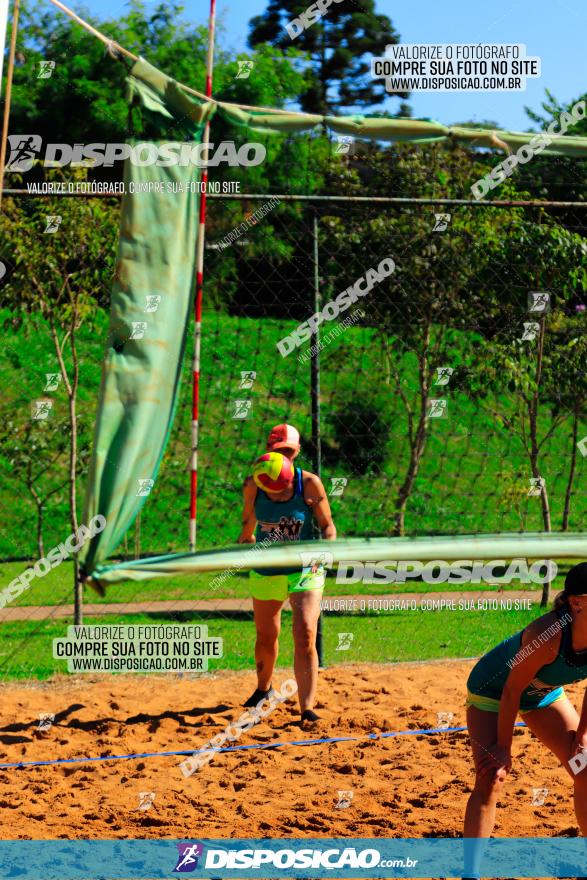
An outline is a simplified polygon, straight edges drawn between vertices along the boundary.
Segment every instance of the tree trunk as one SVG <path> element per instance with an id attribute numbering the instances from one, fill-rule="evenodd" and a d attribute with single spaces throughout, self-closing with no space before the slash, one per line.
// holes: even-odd
<path id="1" fill-rule="evenodd" d="M 542 515 L 544 531 L 551 532 L 551 516 L 547 489 L 545 483 L 541 483 L 540 494 Z M 532 474 L 535 479 L 542 481 L 542 476 L 540 472 L 538 450 L 535 445 L 531 426 L 531 441 L 530 462 Z"/>
<path id="2" fill-rule="evenodd" d="M 562 523 L 562 531 L 568 530 L 572 492 L 572 488 L 575 474 L 577 457 L 578 427 L 579 429 L 579 410 L 575 409 L 573 416 L 572 442 L 571 459 L 564 503 Z"/>
<path id="3" fill-rule="evenodd" d="M 41 559 L 44 557 L 43 526 L 44 507 L 42 503 L 37 504 L 37 546 L 38 558 Z"/>
<path id="4" fill-rule="evenodd" d="M 428 325 L 425 332 L 422 351 L 419 357 L 420 411 L 415 436 L 410 439 L 410 458 L 405 478 L 403 483 L 399 490 L 396 502 L 394 534 L 401 536 L 405 533 L 405 516 L 407 503 L 413 489 L 426 444 L 428 429 L 429 378 L 428 373 L 428 359 L 430 339 L 430 326 Z"/>
<path id="5" fill-rule="evenodd" d="M 141 554 L 141 511 L 139 511 L 136 518 L 135 523 L 135 542 L 134 555 L 135 559 L 139 559 Z"/>
<path id="6" fill-rule="evenodd" d="M 35 503 L 37 512 L 37 517 L 36 538 L 38 559 L 44 558 L 43 525 L 43 512 L 44 504 L 35 488 L 31 472 L 31 468 L 29 468 L 26 479 L 26 485 Z"/>
<path id="7" fill-rule="evenodd" d="M 428 394 L 422 396 L 422 403 L 415 441 L 411 448 L 409 465 L 404 482 L 399 490 L 396 504 L 395 525 L 395 533 L 400 536 L 404 535 L 405 527 L 405 514 L 408 500 L 412 492 L 424 451 L 427 437 L 427 418 Z"/>
<path id="8" fill-rule="evenodd" d="M 77 464 L 77 425 L 76 396 L 74 391 L 69 397 L 69 406 L 70 428 L 71 433 L 70 444 L 69 489 L 69 497 L 71 517 L 71 525 L 73 533 L 77 533 L 79 526 L 77 512 L 76 486 Z M 83 625 L 83 583 L 80 578 L 78 556 L 77 552 L 74 557 L 74 625 Z"/>
<path id="9" fill-rule="evenodd" d="M 70 381 L 64 361 L 62 347 L 59 342 L 53 318 L 49 318 L 55 348 L 68 399 L 69 425 L 70 429 L 69 462 L 68 480 L 69 488 L 70 523 L 73 534 L 77 533 L 79 526 L 77 512 L 76 483 L 77 469 L 77 394 L 79 378 L 79 364 L 76 345 L 75 334 L 77 319 L 77 301 L 72 300 L 72 314 L 69 335 L 69 346 L 72 359 L 72 377 Z M 81 581 L 77 553 L 74 557 L 74 625 L 83 625 L 83 582 Z"/>
<path id="10" fill-rule="evenodd" d="M 323 17 L 319 25 L 321 29 L 320 68 L 320 72 L 319 76 L 322 92 L 320 99 L 323 106 L 323 115 L 327 115 L 329 111 L 328 106 L 328 81 L 326 73 L 326 23 Z"/>

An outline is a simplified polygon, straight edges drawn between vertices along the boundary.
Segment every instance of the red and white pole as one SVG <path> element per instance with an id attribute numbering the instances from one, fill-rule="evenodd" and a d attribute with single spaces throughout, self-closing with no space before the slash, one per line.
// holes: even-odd
<path id="1" fill-rule="evenodd" d="M 7 75 L 6 89 L 0 148 L 0 207 L 2 202 L 4 183 L 7 145 L 13 77 L 15 60 L 19 15 L 20 0 L 14 0 L 12 27 Z M 8 0 L 0 0 L 0 18 L 1 22 L 0 31 L 1 44 L 0 77 L 0 94 L 2 90 L 2 81 L 3 59 L 5 48 L 6 30 L 8 15 Z"/>
<path id="2" fill-rule="evenodd" d="M 199 224 L 196 254 L 196 280 L 194 346 L 192 370 L 192 429 L 191 434 L 192 446 L 191 459 L 189 545 L 192 552 L 196 550 L 198 467 L 199 430 L 199 404 L 201 345 L 201 330 L 206 213 L 206 191 L 208 179 L 208 150 L 203 154 L 203 164 L 201 176 L 202 188 L 200 199 Z M 209 29 L 205 93 L 208 98 L 212 96 L 213 61 L 214 56 L 216 0 L 210 0 Z M 203 135 L 203 142 L 209 144 L 210 124 L 207 120 Z"/>

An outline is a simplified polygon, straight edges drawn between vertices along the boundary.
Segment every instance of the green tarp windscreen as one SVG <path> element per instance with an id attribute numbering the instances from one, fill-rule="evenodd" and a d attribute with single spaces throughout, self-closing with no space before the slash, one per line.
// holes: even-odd
<path id="1" fill-rule="evenodd" d="M 99 513 L 107 519 L 105 529 L 85 545 L 79 555 L 85 577 L 98 572 L 102 563 L 114 552 L 145 501 L 156 478 L 173 419 L 192 301 L 199 201 L 197 190 L 198 173 L 192 164 L 167 166 L 133 164 L 127 160 L 125 171 L 125 194 L 122 201 L 117 264 L 112 289 L 110 321 L 97 415 L 93 453 L 83 521 L 87 523 Z"/>

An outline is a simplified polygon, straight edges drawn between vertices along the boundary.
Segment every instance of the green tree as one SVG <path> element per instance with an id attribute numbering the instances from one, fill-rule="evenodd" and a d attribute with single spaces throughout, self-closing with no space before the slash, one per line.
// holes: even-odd
<path id="1" fill-rule="evenodd" d="M 380 342 L 389 387 L 399 402 L 397 412 L 405 425 L 405 453 L 394 447 L 394 458 L 403 462 L 395 480 L 395 532 L 402 533 L 431 432 L 441 430 L 444 422 L 431 419 L 430 400 L 447 397 L 450 420 L 453 390 L 464 393 L 484 412 L 484 419 L 506 438 L 516 422 L 515 442 L 527 451 L 530 475 L 538 480 L 546 441 L 572 415 L 572 387 L 578 383 L 570 353 L 578 341 L 556 342 L 556 368 L 549 343 L 541 370 L 549 373 L 538 377 L 539 395 L 526 395 L 526 425 L 516 405 L 522 385 L 527 389 L 536 383 L 536 351 L 514 341 L 523 331 L 529 291 L 545 288 L 557 291 L 558 303 L 572 304 L 587 285 L 583 242 L 545 214 L 538 218 L 522 209 L 456 208 L 405 205 L 371 210 L 346 204 L 339 212 L 331 205 L 321 218 L 321 270 L 328 279 L 322 299 L 326 302 L 389 253 L 397 263 L 395 273 L 360 302 L 365 314 L 362 323 L 372 327 Z M 440 146 L 421 148 L 393 146 L 384 151 L 362 150 L 346 162 L 331 166 L 328 182 L 348 194 L 417 195 L 431 198 L 457 196 L 478 173 L 484 159 L 460 147 Z M 509 374 L 502 363 L 491 376 L 485 362 L 492 347 L 509 351 L 509 364 L 520 384 L 510 386 Z M 445 393 L 435 385 L 437 368 L 455 369 Z M 443 210 L 452 212 L 444 231 L 434 231 L 436 213 Z M 521 197 L 510 180 L 504 184 L 503 199 Z M 551 529 L 546 491 L 542 493 L 544 529 Z M 553 424 L 546 424 L 557 405 Z M 566 360 L 562 356 L 565 345 L 570 346 Z M 561 398 L 561 388 L 567 388 L 567 399 Z M 501 411 L 506 421 L 495 417 Z M 521 333 L 512 335 L 518 325 Z"/>
<path id="2" fill-rule="evenodd" d="M 571 312 L 574 304 L 570 303 L 570 314 L 558 314 L 556 323 L 550 329 L 557 343 L 551 346 L 551 375 L 548 389 L 550 393 L 548 402 L 554 414 L 564 413 L 570 425 L 567 478 L 561 517 L 561 530 L 566 531 L 569 527 L 577 468 L 577 458 L 583 429 L 587 423 L 587 386 L 584 366 L 587 361 L 587 316 L 583 308 L 575 305 L 575 313 Z"/>
<path id="3" fill-rule="evenodd" d="M 535 198 L 563 201 L 574 201 L 583 202 L 587 177 L 587 159 L 538 155 L 530 162 L 517 168 L 516 173 L 519 186 L 525 189 Z M 568 112 L 579 101 L 587 102 L 587 92 L 565 104 L 561 102 L 547 89 L 539 111 L 526 107 L 526 112 L 536 131 L 545 131 L 552 122 L 559 119 L 563 112 Z M 558 212 L 559 221 L 574 229 L 585 228 L 584 211 L 577 212 L 569 208 Z M 570 126 L 566 136 L 587 137 L 587 117 Z"/>
<path id="4" fill-rule="evenodd" d="M 253 18 L 250 23 L 249 46 L 254 47 L 267 42 L 281 51 L 294 45 L 310 58 L 310 66 L 306 72 L 306 88 L 299 98 L 302 109 L 307 112 L 319 114 L 333 113 L 342 107 L 370 107 L 380 103 L 388 97 L 383 80 L 372 80 L 370 73 L 370 56 L 383 56 L 387 45 L 399 43 L 399 36 L 388 17 L 375 11 L 375 0 L 361 0 L 360 5 L 347 0 L 330 5 L 319 20 L 305 28 L 290 25 L 291 36 L 286 25 L 304 14 L 308 6 L 307 0 L 270 0 L 265 13 Z M 396 95 L 406 98 L 407 92 Z"/>
<path id="5" fill-rule="evenodd" d="M 491 401 L 492 411 L 502 426 L 518 438 L 526 454 L 530 479 L 529 494 L 540 499 L 543 530 L 551 531 L 553 524 L 553 486 L 557 473 L 545 471 L 544 454 L 554 433 L 568 420 L 572 423 L 570 455 L 564 495 L 560 498 L 561 528 L 568 528 L 573 484 L 576 468 L 576 447 L 580 421 L 584 412 L 586 395 L 582 364 L 585 359 L 585 316 L 576 309 L 577 298 L 587 291 L 587 274 L 584 267 L 586 248 L 583 237 L 568 231 L 543 215 L 541 223 L 523 223 L 516 217 L 506 241 L 485 241 L 484 246 L 487 256 L 483 274 L 488 297 L 493 298 L 503 287 L 501 280 L 507 272 L 512 278 L 511 295 L 505 299 L 501 321 L 478 350 L 479 362 L 486 381 L 496 389 L 507 389 L 508 395 L 495 395 Z M 549 293 L 549 304 L 542 310 L 533 311 L 527 295 L 532 291 Z M 548 582 L 543 587 L 543 606 L 548 601 Z"/>
<path id="6" fill-rule="evenodd" d="M 194 133 L 167 119 L 137 107 L 130 112 L 126 99 L 128 58 L 122 63 L 111 58 L 101 42 L 63 14 L 45 5 L 35 5 L 25 10 L 18 36 L 21 63 L 15 70 L 10 129 L 12 133 L 41 135 L 44 143 L 86 144 L 121 143 L 133 136 L 139 139 L 191 140 Z M 206 26 L 185 21 L 179 4 L 161 5 L 150 13 L 139 0 L 132 0 L 128 13 L 116 20 L 87 15 L 93 26 L 177 80 L 202 91 L 205 84 L 205 61 L 208 36 Z M 267 150 L 267 158 L 260 166 L 239 168 L 222 165 L 210 169 L 211 181 L 230 179 L 249 192 L 314 191 L 317 165 L 315 138 L 265 135 L 244 126 L 236 127 L 218 112 L 211 121 L 211 143 L 261 141 Z M 293 46 L 284 52 L 265 45 L 249 53 L 233 53 L 222 46 L 222 30 L 219 26 L 214 68 L 214 96 L 221 100 L 259 106 L 281 106 L 298 97 L 305 87 L 304 74 L 296 68 L 301 53 Z M 111 168 L 100 168 L 90 174 L 122 179 L 122 162 Z M 40 61 L 52 61 L 56 64 L 49 78 L 39 78 Z M 27 174 L 26 181 L 42 179 L 43 169 L 39 163 Z M 242 220 L 241 208 L 233 203 L 235 219 Z M 242 62 L 250 63 L 245 76 L 240 76 Z M 5 185 L 10 186 L 12 175 L 8 171 Z"/>
<path id="7" fill-rule="evenodd" d="M 125 79 L 132 60 L 114 61 L 101 42 L 72 20 L 52 7 L 37 3 L 23 11 L 18 36 L 20 64 L 15 68 L 11 116 L 11 132 L 38 133 L 48 142 L 85 143 L 123 142 L 132 132 L 141 137 L 157 137 L 163 128 L 158 120 L 137 112 L 130 118 L 126 95 Z M 204 92 L 206 76 L 205 64 L 208 35 L 206 23 L 196 24 L 185 19 L 182 6 L 177 3 L 160 4 L 150 12 L 140 0 L 131 0 L 128 12 L 115 20 L 82 13 L 91 24 L 107 36 L 180 82 Z M 296 97 L 304 82 L 303 75 L 295 70 L 294 61 L 300 54 L 293 47 L 287 54 L 264 47 L 250 54 L 236 54 L 222 47 L 222 30 L 219 26 L 214 69 L 214 96 L 222 100 L 274 106 Z M 252 60 L 253 68 L 248 78 L 238 78 L 239 60 Z M 48 78 L 39 78 L 41 61 L 53 61 L 56 65 Z M 165 130 L 169 137 L 185 137 L 187 133 L 165 120 Z"/>
<path id="8" fill-rule="evenodd" d="M 328 301 L 385 256 L 392 256 L 396 264 L 394 274 L 376 286 L 360 304 L 366 313 L 362 323 L 374 328 L 390 396 L 394 395 L 405 430 L 405 453 L 394 452 L 400 462 L 393 488 L 394 498 L 393 526 L 395 533 L 404 535 L 409 504 L 412 499 L 431 432 L 443 429 L 431 400 L 446 398 L 460 383 L 465 366 L 470 363 L 475 331 L 492 319 L 483 317 L 491 305 L 477 291 L 480 262 L 471 257 L 480 243 L 490 237 L 506 238 L 507 216 L 490 216 L 487 211 L 455 211 L 449 217 L 444 231 L 435 231 L 436 214 L 442 207 L 406 205 L 399 208 L 369 209 L 345 205 L 338 215 L 330 207 L 322 222 L 321 263 L 327 282 L 322 301 Z M 475 156 L 460 147 L 393 146 L 385 150 L 359 150 L 348 163 L 332 164 L 329 181 L 349 195 L 363 195 L 367 187 L 371 195 L 449 196 L 460 191 L 477 167 Z M 457 370 L 445 395 L 437 381 L 439 368 Z M 479 260 L 484 257 L 479 247 Z"/>
<path id="9" fill-rule="evenodd" d="M 80 452 L 86 453 L 90 440 L 89 426 L 80 425 L 78 410 L 81 362 L 77 339 L 81 326 L 92 324 L 100 305 L 107 297 L 114 260 L 116 213 L 104 199 L 54 199 L 6 199 L 0 221 L 4 252 L 8 255 L 12 270 L 3 287 L 3 298 L 17 326 L 27 315 L 39 333 L 47 333 L 51 340 L 67 401 L 67 432 L 68 446 L 67 487 L 70 524 L 73 533 L 79 526 L 76 483 L 80 466 Z M 77 559 L 74 563 L 75 582 L 74 587 L 75 623 L 81 623 L 83 591 Z M 55 171 L 53 179 L 63 177 Z"/>
<path id="10" fill-rule="evenodd" d="M 44 557 L 44 522 L 47 505 L 52 497 L 60 493 L 68 483 L 61 467 L 63 453 L 67 451 L 67 435 L 63 430 L 63 424 L 52 424 L 50 420 L 35 421 L 29 418 L 23 419 L 23 408 L 12 412 L 4 423 L 0 436 L 0 453 L 10 468 L 12 477 L 16 478 L 24 487 L 30 496 L 35 507 L 36 517 L 36 551 L 39 558 Z"/>

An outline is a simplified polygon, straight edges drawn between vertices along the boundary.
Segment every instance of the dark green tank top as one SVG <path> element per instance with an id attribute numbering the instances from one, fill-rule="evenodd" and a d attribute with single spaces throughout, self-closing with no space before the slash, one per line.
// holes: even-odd
<path id="1" fill-rule="evenodd" d="M 295 467 L 294 476 L 294 489 L 292 497 L 287 501 L 280 502 L 274 501 L 262 490 L 258 488 L 255 503 L 255 513 L 257 521 L 256 537 L 257 543 L 268 538 L 272 541 L 280 542 L 285 541 L 307 541 L 313 539 L 312 512 L 304 500 L 302 470 Z M 272 568 L 254 569 L 258 574 L 269 575 L 292 574 L 302 570 L 301 563 L 299 568 Z"/>
<path id="2" fill-rule="evenodd" d="M 570 616 L 570 609 L 566 603 L 556 613 L 562 627 L 559 651 L 553 662 L 542 667 L 521 695 L 520 708 L 525 709 L 537 708 L 544 697 L 560 686 L 587 679 L 587 651 L 576 652 L 572 645 L 572 623 L 564 622 L 566 614 Z M 499 700 L 516 656 L 521 647 L 523 630 L 505 640 L 479 660 L 469 676 L 467 687 L 472 693 Z M 531 642 L 525 647 L 532 648 Z"/>

